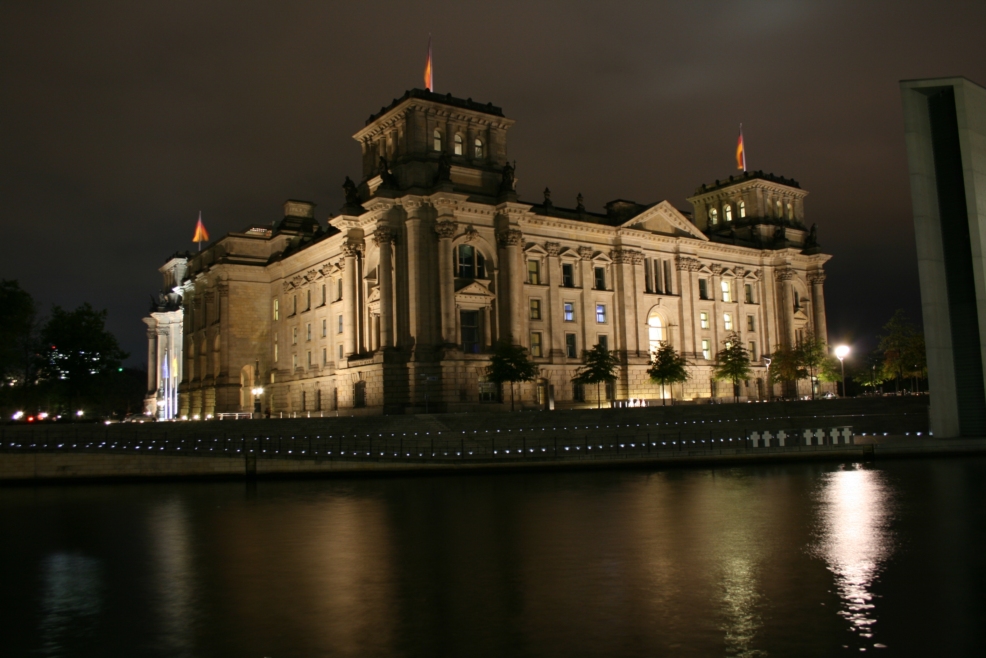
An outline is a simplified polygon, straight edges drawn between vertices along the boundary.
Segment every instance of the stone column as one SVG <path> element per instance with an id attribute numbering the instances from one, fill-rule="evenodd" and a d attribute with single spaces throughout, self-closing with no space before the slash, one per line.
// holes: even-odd
<path id="1" fill-rule="evenodd" d="M 826 276 L 823 272 L 818 271 L 808 274 L 808 280 L 811 286 L 814 333 L 816 338 L 826 345 L 828 344 L 827 326 L 825 308 L 823 286 Z"/>
<path id="2" fill-rule="evenodd" d="M 510 228 L 498 233 L 497 238 L 499 246 L 503 253 L 501 257 L 501 270 L 505 275 L 501 280 L 505 278 L 507 283 L 507 294 L 505 300 L 502 295 L 504 291 L 501 283 L 500 299 L 501 311 L 505 317 L 501 323 L 501 327 L 507 327 L 510 334 L 509 340 L 516 344 L 523 344 L 523 296 L 524 275 L 522 247 L 523 233 L 518 229 Z"/>
<path id="3" fill-rule="evenodd" d="M 442 343 L 457 343 L 454 301 L 454 277 L 452 257 L 452 240 L 457 230 L 456 222 L 446 219 L 441 219 L 436 223 L 435 230 L 439 237 L 438 254 L 439 282 L 439 291 L 441 315 L 441 329 Z"/>
<path id="4" fill-rule="evenodd" d="M 484 346 L 487 349 L 491 348 L 493 343 L 492 336 L 492 314 L 490 305 L 483 308 L 483 318 Z"/>
<path id="5" fill-rule="evenodd" d="M 545 242 L 545 248 L 548 254 L 548 265 L 546 273 L 548 288 L 547 308 L 543 310 L 548 329 L 548 344 L 545 351 L 545 355 L 551 357 L 564 357 L 561 319 L 559 315 L 561 312 L 560 303 L 558 299 L 558 289 L 561 283 L 561 268 L 559 258 L 561 248 L 559 243 L 553 242 Z"/>
<path id="6" fill-rule="evenodd" d="M 148 368 L 147 393 L 148 395 L 157 391 L 158 385 L 157 381 L 158 371 L 158 367 L 157 354 L 158 350 L 157 329 L 157 321 L 152 317 L 144 318 L 144 322 L 148 325 L 147 333 L 148 345 Z"/>
<path id="7" fill-rule="evenodd" d="M 392 244 L 394 237 L 393 233 L 389 228 L 378 227 L 374 235 L 374 239 L 379 249 L 379 260 L 378 277 L 380 289 L 380 313 L 379 318 L 380 326 L 379 339 L 381 348 L 385 349 L 394 347 L 393 330 L 394 326 L 393 315 L 393 283 Z"/>
<path id="8" fill-rule="evenodd" d="M 423 327 L 422 319 L 427 317 L 422 291 L 420 259 L 422 259 L 421 218 L 416 215 L 420 206 L 416 201 L 405 201 L 404 205 L 407 212 L 416 214 L 409 216 L 405 223 L 406 231 L 407 291 L 407 304 L 409 331 L 412 342 L 416 347 L 422 343 L 430 342 L 430 337 L 426 334 L 427 330 Z"/>
<path id="9" fill-rule="evenodd" d="M 677 288 L 679 292 L 681 336 L 682 343 L 679 350 L 681 354 L 689 353 L 694 356 L 701 353 L 698 336 L 700 335 L 699 320 L 695 302 L 697 295 L 694 282 L 694 274 L 700 266 L 696 259 L 685 256 L 678 256 L 675 261 L 675 265 L 678 276 Z"/>
<path id="10" fill-rule="evenodd" d="M 794 311 L 791 281 L 796 274 L 792 268 L 782 268 L 775 271 L 775 275 L 780 292 L 778 319 L 783 326 L 779 328 L 781 338 L 784 342 L 782 347 L 791 348 L 795 347 Z"/>
<path id="11" fill-rule="evenodd" d="M 356 263 L 358 248 L 355 242 L 348 242 L 343 245 L 344 260 L 343 265 L 343 293 L 344 301 L 343 334 L 344 356 L 349 357 L 357 352 L 355 324 L 357 309 L 357 300 L 358 296 L 356 274 L 357 274 Z"/>
<path id="12" fill-rule="evenodd" d="M 595 311 L 592 291 L 593 283 L 593 248 L 586 246 L 578 247 L 578 252 L 580 257 L 581 273 L 582 316 L 581 323 L 583 335 L 581 349 L 588 350 L 596 345 L 596 333 L 598 333 L 598 326 L 595 321 Z"/>

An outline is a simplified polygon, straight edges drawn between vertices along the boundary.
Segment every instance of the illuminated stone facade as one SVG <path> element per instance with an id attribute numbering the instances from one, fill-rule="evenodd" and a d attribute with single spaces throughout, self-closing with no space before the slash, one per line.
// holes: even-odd
<path id="1" fill-rule="evenodd" d="M 492 343 L 507 337 L 531 350 L 542 377 L 517 389 L 526 406 L 573 405 L 582 394 L 571 382 L 583 350 L 603 341 L 621 357 L 620 377 L 608 394 L 618 400 L 655 400 L 662 394 L 645 373 L 656 341 L 667 340 L 689 359 L 692 380 L 674 390 L 678 399 L 712 397 L 711 364 L 727 335 L 735 332 L 754 354 L 755 374 L 738 392 L 743 398 L 765 397 L 763 354 L 795 343 L 807 330 L 826 337 L 823 285 L 826 260 L 803 222 L 803 192 L 796 182 L 756 172 L 701 187 L 691 199 L 694 219 L 666 202 L 645 205 L 623 200 L 609 202 L 604 213 L 553 205 L 548 190 L 537 204 L 518 200 L 505 139 L 512 122 L 496 107 L 414 89 L 371 118 L 355 136 L 363 151 L 362 182 L 345 184 L 347 204 L 322 227 L 311 203 L 288 201 L 281 224 L 229 234 L 190 258 L 182 285 L 185 352 L 179 414 L 192 417 L 253 410 L 252 388 L 263 385 L 262 410 L 273 415 L 323 413 L 339 409 L 394 413 L 431 410 L 469 410 L 497 397 L 483 376 Z M 720 384 L 716 396 L 732 397 L 732 386 Z"/>

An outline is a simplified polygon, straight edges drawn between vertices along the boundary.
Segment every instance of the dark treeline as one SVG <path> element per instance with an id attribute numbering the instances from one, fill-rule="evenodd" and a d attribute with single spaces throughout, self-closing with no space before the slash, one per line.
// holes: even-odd
<path id="1" fill-rule="evenodd" d="M 123 360 L 128 357 L 114 336 L 105 329 L 106 310 L 97 311 L 86 302 L 73 311 L 54 306 L 46 317 L 41 317 L 34 299 L 15 281 L 2 280 L 0 284 L 0 409 L 4 420 L 10 420 L 18 410 L 29 416 L 46 412 L 50 417 L 77 418 L 78 411 L 83 411 L 83 420 L 141 412 L 146 379 L 146 372 L 122 367 Z"/>

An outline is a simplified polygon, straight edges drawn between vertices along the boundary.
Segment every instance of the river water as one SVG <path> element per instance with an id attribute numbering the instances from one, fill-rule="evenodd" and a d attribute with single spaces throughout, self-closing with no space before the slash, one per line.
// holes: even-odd
<path id="1" fill-rule="evenodd" d="M 568 472 L 333 480 L 51 486 L 0 489 L 0 656 L 511 656 L 822 656 L 859 654 L 931 656 L 981 655 L 986 639 L 986 458 L 953 458 L 858 464 L 796 464 L 713 469 Z"/>

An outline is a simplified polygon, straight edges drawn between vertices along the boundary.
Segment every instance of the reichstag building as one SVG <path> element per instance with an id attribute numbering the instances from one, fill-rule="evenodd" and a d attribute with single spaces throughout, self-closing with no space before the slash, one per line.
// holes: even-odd
<path id="1" fill-rule="evenodd" d="M 519 200 L 507 154 L 507 133 L 513 122 L 497 107 L 415 88 L 370 118 L 354 136 L 362 150 L 362 181 L 345 180 L 345 206 L 323 226 L 309 202 L 288 200 L 279 223 L 227 234 L 198 253 L 177 255 L 160 268 L 165 284 L 147 319 L 150 363 L 147 411 L 164 418 L 259 412 L 271 416 L 439 411 L 471 411 L 498 401 L 499 391 L 483 377 L 493 343 L 504 338 L 525 346 L 540 367 L 540 378 L 516 388 L 525 407 L 568 407 L 597 395 L 571 383 L 583 350 L 600 343 L 618 354 L 621 364 L 616 384 L 606 388 L 605 397 L 631 404 L 655 404 L 663 393 L 647 376 L 651 352 L 666 340 L 689 359 L 690 381 L 675 387 L 674 398 L 691 400 L 733 396 L 732 385 L 711 380 L 712 364 L 727 335 L 738 334 L 754 360 L 754 377 L 740 384 L 741 400 L 767 397 L 764 355 L 795 344 L 807 331 L 826 338 L 823 265 L 828 261 L 804 221 L 804 192 L 795 180 L 752 171 L 699 187 L 690 198 L 690 215 L 666 201 L 648 205 L 620 199 L 608 202 L 603 213 L 587 212 L 580 197 L 574 208 L 553 204 L 549 190 L 536 202 Z"/>

